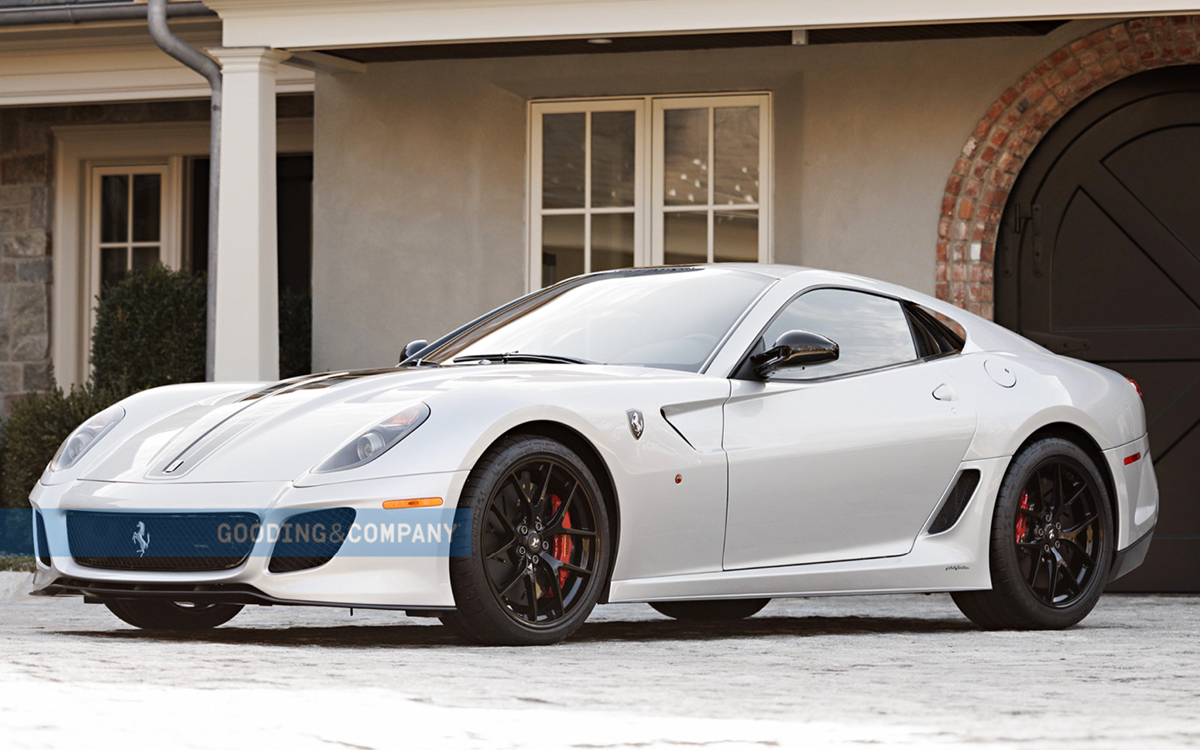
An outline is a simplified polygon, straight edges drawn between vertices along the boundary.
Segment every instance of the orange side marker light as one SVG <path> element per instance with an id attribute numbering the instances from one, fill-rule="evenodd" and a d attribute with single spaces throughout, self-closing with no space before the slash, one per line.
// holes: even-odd
<path id="1" fill-rule="evenodd" d="M 439 497 L 430 497 L 428 498 L 400 499 L 383 501 L 382 506 L 385 509 L 398 509 L 424 507 L 435 507 L 443 505 L 443 499 Z"/>

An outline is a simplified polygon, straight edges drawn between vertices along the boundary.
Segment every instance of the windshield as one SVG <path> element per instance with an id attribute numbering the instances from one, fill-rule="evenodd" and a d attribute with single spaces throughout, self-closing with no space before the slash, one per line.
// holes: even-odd
<path id="1" fill-rule="evenodd" d="M 447 363 L 477 361 L 486 356 L 496 360 L 519 362 L 560 360 L 653 367 L 698 372 L 733 325 L 756 298 L 773 281 L 770 277 L 739 270 L 706 267 L 633 270 L 573 279 L 550 288 L 474 326 L 422 358 L 426 362 Z M 502 360 L 500 355 L 525 355 Z"/>

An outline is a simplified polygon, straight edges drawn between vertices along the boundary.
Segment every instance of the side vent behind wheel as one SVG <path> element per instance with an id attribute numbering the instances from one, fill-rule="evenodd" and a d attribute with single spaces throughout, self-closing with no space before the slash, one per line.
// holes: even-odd
<path id="1" fill-rule="evenodd" d="M 969 469 L 962 472 L 942 507 L 937 514 L 927 533 L 936 534 L 949 530 L 958 520 L 974 493 L 980 481 L 980 471 L 973 469 Z"/>

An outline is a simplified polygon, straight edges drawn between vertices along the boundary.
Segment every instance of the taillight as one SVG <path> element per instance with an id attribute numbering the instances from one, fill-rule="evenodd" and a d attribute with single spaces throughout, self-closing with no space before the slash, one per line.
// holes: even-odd
<path id="1" fill-rule="evenodd" d="M 1138 394 L 1139 398 L 1142 398 L 1143 394 L 1142 395 L 1142 390 L 1137 382 L 1131 378 L 1126 378 L 1133 386 Z"/>

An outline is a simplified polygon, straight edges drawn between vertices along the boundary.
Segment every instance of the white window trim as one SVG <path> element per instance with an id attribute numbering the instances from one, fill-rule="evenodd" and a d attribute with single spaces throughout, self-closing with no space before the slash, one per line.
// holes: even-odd
<path id="1" fill-rule="evenodd" d="M 53 198 L 53 263 L 55 280 L 52 287 L 50 351 L 58 384 L 65 388 L 86 382 L 89 374 L 90 338 L 89 270 L 86 265 L 89 243 L 84 217 L 89 203 L 90 176 L 86 167 L 90 163 L 128 163 L 138 160 L 166 159 L 170 156 L 208 157 L 211 131 L 207 122 L 64 126 L 54 127 L 55 180 Z M 278 120 L 278 153 L 311 153 L 313 149 L 313 121 L 307 117 Z"/>
<path id="2" fill-rule="evenodd" d="M 707 214 L 707 262 L 713 262 L 714 211 L 741 211 L 757 213 L 759 219 L 758 248 L 758 263 L 770 263 L 772 258 L 772 212 L 773 184 L 771 179 L 772 145 L 770 124 L 772 119 L 771 98 L 766 94 L 655 98 L 653 102 L 653 143 L 651 160 L 653 195 L 651 214 L 653 218 L 652 237 L 652 265 L 661 265 L 664 261 L 664 214 L 668 212 L 699 213 L 703 209 Z M 745 107 L 756 106 L 760 108 L 759 187 L 757 204 L 740 206 L 713 205 L 713 195 L 715 187 L 714 128 L 714 107 Z M 665 161 L 659 157 L 664 151 L 664 112 L 669 109 L 702 109 L 708 109 L 708 156 L 709 172 L 707 180 L 708 197 L 705 205 L 666 206 L 664 197 Z"/>
<path id="3" fill-rule="evenodd" d="M 647 174 L 640 168 L 643 163 L 648 124 L 645 98 L 624 98 L 618 99 L 536 102 L 531 104 L 530 133 L 529 252 L 528 289 L 541 288 L 541 273 L 542 217 L 549 215 L 590 215 L 610 213 L 630 213 L 634 215 L 634 265 L 648 265 L 649 238 L 644 213 L 638 208 L 645 205 Z M 591 112 L 628 111 L 632 109 L 635 114 L 635 127 L 639 134 L 635 141 L 635 160 L 634 203 L 633 207 L 591 208 Z M 583 209 L 541 209 L 540 205 L 543 186 L 541 157 L 543 146 L 543 116 L 548 114 L 581 112 L 581 105 L 588 115 L 585 136 L 585 200 Z M 585 272 L 590 271 L 591 257 L 591 221 L 585 221 Z"/>
<path id="4" fill-rule="evenodd" d="M 154 244 L 160 247 L 160 262 L 169 269 L 178 269 L 181 265 L 184 157 L 175 156 L 164 159 L 119 161 L 104 160 L 87 162 L 88 176 L 85 203 L 88 207 L 87 251 L 82 260 L 83 277 L 87 280 L 87 322 L 84 330 L 94 330 L 96 301 L 101 289 L 101 274 L 100 261 L 101 249 L 100 230 L 102 206 L 100 187 L 101 179 L 107 175 L 159 174 L 162 178 L 160 194 L 160 240 L 155 243 L 134 243 L 130 238 L 129 246 L 136 244 Z M 90 366 L 90 351 L 85 350 L 85 369 Z"/>
<path id="5" fill-rule="evenodd" d="M 760 199 L 756 207 L 759 217 L 759 263 L 773 263 L 774 242 L 773 202 L 774 198 L 772 165 L 774 153 L 772 97 L 768 91 L 681 95 L 651 95 L 636 97 L 595 97 L 529 101 L 528 114 L 529 127 L 526 189 L 527 250 L 526 292 L 541 289 L 542 216 L 558 214 L 628 213 L 628 209 L 542 209 L 542 119 L 545 114 L 633 110 L 637 119 L 638 136 L 635 149 L 635 266 L 662 265 L 664 256 L 662 219 L 663 211 L 662 178 L 662 109 L 725 106 L 760 106 L 762 114 L 760 121 Z M 590 118 L 585 142 L 585 206 L 590 206 L 591 181 Z M 585 245 L 590 247 L 590 221 L 585 232 Z M 709 227 L 709 258 L 712 254 L 712 231 Z M 717 205 L 716 210 L 729 209 Z"/>

